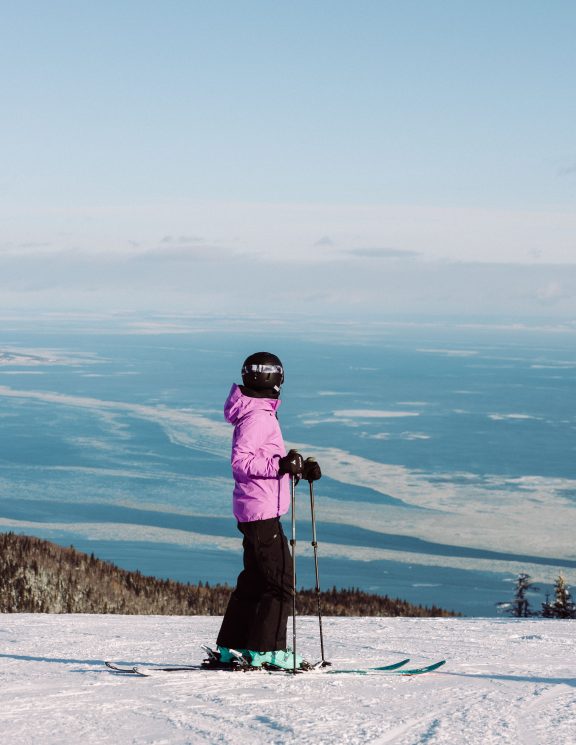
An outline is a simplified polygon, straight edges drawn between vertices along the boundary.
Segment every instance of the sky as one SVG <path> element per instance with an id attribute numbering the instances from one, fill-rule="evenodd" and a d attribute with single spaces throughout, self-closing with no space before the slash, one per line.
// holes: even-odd
<path id="1" fill-rule="evenodd" d="M 576 5 L 569 0 L 486 0 L 480 4 L 458 0 L 351 1 L 188 0 L 4 1 L 0 42 L 0 308 L 232 312 L 253 312 L 265 306 L 280 314 L 305 313 L 383 318 L 400 315 L 576 318 L 576 44 Z"/>

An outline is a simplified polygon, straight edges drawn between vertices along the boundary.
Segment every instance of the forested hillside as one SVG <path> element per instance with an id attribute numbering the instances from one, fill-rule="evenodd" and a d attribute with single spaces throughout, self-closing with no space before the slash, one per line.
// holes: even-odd
<path id="1" fill-rule="evenodd" d="M 87 554 L 33 537 L 6 533 L 0 535 L 0 612 L 91 613 L 186 615 L 218 615 L 224 612 L 231 589 L 228 585 L 187 584 L 144 576 L 140 572 L 127 571 Z M 322 610 L 325 615 L 348 616 L 409 616 L 418 617 L 455 615 L 434 606 L 430 608 L 413 605 L 405 601 L 366 593 L 356 589 L 338 590 L 334 588 L 322 594 Z M 316 593 L 311 589 L 298 591 L 297 606 L 300 615 L 313 615 L 317 613 Z"/>

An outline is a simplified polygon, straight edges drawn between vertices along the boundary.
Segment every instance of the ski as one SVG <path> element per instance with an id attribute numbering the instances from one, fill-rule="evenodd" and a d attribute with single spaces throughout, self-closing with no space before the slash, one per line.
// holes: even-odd
<path id="1" fill-rule="evenodd" d="M 129 672 L 141 677 L 150 677 L 159 674 L 178 672 L 185 672 L 198 671 L 204 669 L 202 665 L 178 666 L 168 666 L 164 667 L 158 666 L 137 666 L 130 668 Z M 218 668 L 214 667 L 214 669 L 226 669 L 233 670 L 229 665 L 227 669 L 222 666 Z"/>
<path id="2" fill-rule="evenodd" d="M 275 668 L 270 666 L 264 666 L 260 668 L 239 664 L 219 664 L 214 658 L 201 664 L 193 665 L 174 665 L 170 666 L 152 665 L 145 665 L 123 666 L 106 661 L 105 665 L 111 670 L 115 672 L 143 677 L 150 677 L 157 674 L 214 670 L 233 672 L 265 672 L 271 674 L 283 673 L 292 674 L 292 669 Z M 441 660 L 432 664 L 415 668 L 405 668 L 411 658 L 407 658 L 398 662 L 382 666 L 347 669 L 327 669 L 320 667 L 321 663 L 296 671 L 302 673 L 311 672 L 330 675 L 340 674 L 365 675 L 415 676 L 433 672 L 446 664 L 446 660 Z"/>
<path id="3" fill-rule="evenodd" d="M 134 672 L 132 667 L 128 667 L 119 665 L 115 663 L 108 661 L 104 661 L 105 666 L 114 672 L 125 673 L 129 674 Z"/>
<path id="4" fill-rule="evenodd" d="M 404 666 L 410 662 L 410 658 L 406 658 L 398 662 L 387 665 L 374 668 L 376 670 L 387 671 L 391 671 L 395 670 Z M 329 672 L 331 671 L 326 671 Z"/>
<path id="5" fill-rule="evenodd" d="M 402 668 L 409 660 L 391 664 L 392 665 L 363 668 L 349 669 L 338 669 L 324 670 L 316 666 L 312 666 L 308 669 L 297 670 L 298 673 L 304 673 L 311 672 L 329 675 L 348 674 L 352 675 L 401 676 L 414 676 L 421 675 L 435 671 L 445 664 L 445 659 L 423 667 L 406 669 Z M 129 671 L 143 677 L 152 677 L 158 674 L 204 670 L 218 670 L 232 672 L 264 672 L 270 674 L 293 674 L 292 669 L 275 668 L 270 666 L 252 667 L 248 665 L 244 666 L 218 665 L 206 665 L 174 667 L 134 666 Z"/>
<path id="6" fill-rule="evenodd" d="M 271 665 L 265 664 L 260 668 L 254 668 L 247 663 L 240 652 L 230 648 L 230 652 L 236 657 L 235 661 L 234 670 L 239 670 L 248 671 L 261 669 L 271 673 L 294 673 L 293 668 L 287 669 L 281 668 Z M 362 672 L 354 670 L 349 671 L 343 670 L 325 669 L 332 666 L 332 663 L 320 661 L 313 663 L 304 661 L 302 668 L 296 670 L 296 673 L 311 672 L 319 671 L 320 672 L 336 674 L 350 672 Z M 219 653 L 206 645 L 201 645 L 201 647 L 208 655 L 208 659 L 201 667 L 210 669 L 215 666 L 221 668 L 219 664 Z M 373 668 L 369 670 L 382 672 L 398 670 L 410 662 L 410 658 L 406 658 L 398 662 Z"/>
<path id="7" fill-rule="evenodd" d="M 409 657 L 398 662 L 387 665 L 375 667 L 352 669 L 332 669 L 323 671 L 326 674 L 344 674 L 348 673 L 365 674 L 369 672 L 392 672 L 398 670 L 406 665 L 411 661 Z"/>
<path id="8" fill-rule="evenodd" d="M 136 667 L 146 670 L 147 669 L 165 672 L 176 671 L 185 671 L 202 669 L 203 665 L 162 666 L 152 665 L 143 666 L 136 665 L 134 666 L 122 666 L 105 660 L 106 667 L 115 672 L 130 674 L 134 674 Z"/>
<path id="9" fill-rule="evenodd" d="M 426 674 L 434 671 L 446 664 L 446 660 L 442 660 L 429 665 L 416 668 L 407 669 L 404 667 L 410 660 L 408 659 L 399 663 L 393 665 L 353 669 L 343 669 L 329 670 L 324 674 L 346 674 L 369 675 L 389 674 L 395 676 L 410 676 Z"/>
<path id="10" fill-rule="evenodd" d="M 397 675 L 406 675 L 406 676 L 423 674 L 435 671 L 444 665 L 448 661 L 444 660 L 439 661 L 429 665 L 417 668 L 411 669 L 406 669 L 398 670 L 394 673 Z"/>

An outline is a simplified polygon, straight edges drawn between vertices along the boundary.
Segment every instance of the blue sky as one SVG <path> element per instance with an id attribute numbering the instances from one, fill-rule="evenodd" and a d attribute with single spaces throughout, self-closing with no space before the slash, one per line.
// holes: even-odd
<path id="1" fill-rule="evenodd" d="M 576 6 L 571 2 L 492 1 L 316 2 L 175 1 L 25 2 L 3 4 L 0 38 L 0 78 L 2 86 L 0 197 L 0 304 L 5 307 L 45 306 L 191 309 L 252 304 L 251 284 L 263 288 L 253 297 L 274 297 L 279 279 L 290 283 L 293 291 L 280 293 L 282 310 L 313 308 L 315 312 L 452 313 L 463 309 L 475 313 L 573 316 L 576 311 L 576 96 Z M 222 277 L 224 266 L 236 281 Z"/>

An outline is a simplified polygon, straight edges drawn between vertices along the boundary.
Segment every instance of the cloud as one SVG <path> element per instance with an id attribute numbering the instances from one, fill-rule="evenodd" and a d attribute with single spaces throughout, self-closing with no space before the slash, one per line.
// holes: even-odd
<path id="1" fill-rule="evenodd" d="M 303 312 L 324 317 L 344 317 L 350 319 L 367 316 L 386 319 L 390 314 L 435 317 L 447 315 L 516 318 L 538 315 L 542 318 L 576 317 L 576 265 L 526 264 L 498 264 L 420 260 L 415 253 L 389 248 L 326 252 L 332 255 L 310 256 L 301 260 L 280 258 L 275 251 L 260 252 L 223 245 L 181 245 L 170 243 L 159 245 L 151 240 L 138 249 L 119 251 L 56 250 L 0 251 L 0 308 L 25 308 L 93 310 L 104 307 L 127 310 L 217 312 L 261 313 L 263 307 L 272 308 L 275 318 Z"/>
<path id="2" fill-rule="evenodd" d="M 184 262 L 207 261 L 216 261 L 225 260 L 232 257 L 232 252 L 218 247 L 208 245 L 196 246 L 186 246 L 176 245 L 173 247 L 167 248 L 161 247 L 141 252 L 135 255 L 131 260 L 137 262 Z"/>
<path id="3" fill-rule="evenodd" d="M 420 253 L 415 251 L 389 248 L 359 248 L 355 249 L 351 249 L 345 252 L 346 254 L 361 258 L 374 259 L 405 258 L 414 258 L 420 255 Z"/>
<path id="4" fill-rule="evenodd" d="M 249 255 L 245 252 L 208 242 L 198 235 L 166 235 L 153 247 L 142 250 L 132 255 L 131 260 L 137 262 L 187 262 L 224 262 L 231 261 Z"/>
<path id="5" fill-rule="evenodd" d="M 166 235 L 161 239 L 160 244 L 166 244 L 179 245 L 181 246 L 193 244 L 203 243 L 204 239 L 198 236 L 194 235 L 182 235 L 178 236 Z"/>
<path id="6" fill-rule="evenodd" d="M 576 164 L 570 164 L 572 165 L 565 166 L 559 169 L 558 171 L 558 175 L 561 176 L 572 176 L 576 175 Z"/>
<path id="7" fill-rule="evenodd" d="M 49 247 L 52 245 L 50 242 L 35 242 L 32 241 L 28 242 L 24 242 L 17 244 L 17 248 L 26 249 L 35 249 Z"/>
<path id="8" fill-rule="evenodd" d="M 7 242 L 0 244 L 0 252 L 5 255 L 12 253 L 16 255 L 25 255 L 36 252 L 40 252 L 44 249 L 49 249 L 53 247 L 53 243 L 46 241 L 26 241 L 17 243 Z"/>
<path id="9" fill-rule="evenodd" d="M 323 236 L 317 241 L 313 244 L 314 246 L 319 247 L 326 246 L 330 247 L 335 245 L 335 242 L 328 236 Z"/>
<path id="10" fill-rule="evenodd" d="M 560 282 L 553 280 L 538 288 L 535 293 L 537 300 L 544 304 L 552 304 L 571 296 L 565 289 Z"/>
<path id="11" fill-rule="evenodd" d="M 179 262 L 184 264 L 205 263 L 216 264 L 223 269 L 230 263 L 244 262 L 249 263 L 257 260 L 263 264 L 269 262 L 276 266 L 276 257 L 221 245 L 207 243 L 200 245 L 196 245 L 164 247 L 160 246 L 135 253 L 130 259 L 134 264 L 152 262 L 165 263 L 167 272 L 170 264 Z"/>

